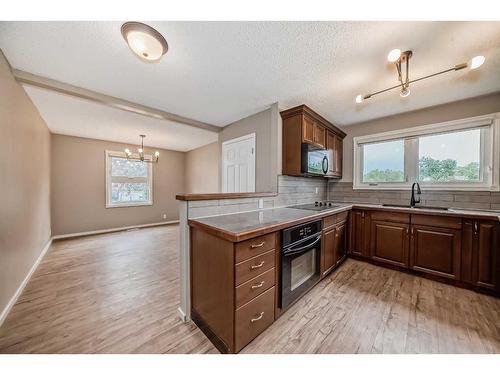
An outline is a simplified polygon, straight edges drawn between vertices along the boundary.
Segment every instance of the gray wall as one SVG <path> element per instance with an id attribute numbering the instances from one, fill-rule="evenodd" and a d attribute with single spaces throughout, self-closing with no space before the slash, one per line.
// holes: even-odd
<path id="1" fill-rule="evenodd" d="M 414 111 L 352 125 L 341 128 L 348 134 L 344 140 L 343 157 L 343 177 L 342 181 L 352 181 L 353 141 L 353 137 L 372 134 L 389 131 L 403 129 L 416 126 L 455 120 L 470 117 L 498 112 L 500 112 L 500 92 L 491 95 L 478 97 Z"/>
<path id="2" fill-rule="evenodd" d="M 190 151 L 186 153 L 186 161 L 185 192 L 190 193 L 211 193 L 220 192 L 219 184 L 220 180 L 219 175 L 220 153 L 218 142 L 215 142 Z"/>
<path id="3" fill-rule="evenodd" d="M 130 145 L 84 138 L 53 134 L 51 159 L 52 163 L 51 183 L 52 205 L 52 229 L 54 235 L 58 235 L 167 221 L 178 220 L 178 209 L 175 197 L 176 193 L 184 191 L 185 175 L 185 153 L 167 150 L 160 150 L 160 162 L 153 166 L 153 206 L 105 208 L 105 150 L 122 150 Z M 145 148 L 145 153 L 153 153 L 154 149 Z M 167 215 L 166 219 L 162 218 L 163 213 Z"/>
<path id="4" fill-rule="evenodd" d="M 24 90 L 14 79 L 7 61 L 0 50 L 0 195 L 0 313 L 4 309 L 19 287 L 50 238 L 50 134 L 48 128 Z"/>
<path id="5" fill-rule="evenodd" d="M 256 192 L 275 192 L 277 189 L 277 161 L 276 146 L 278 143 L 278 133 L 275 127 L 276 116 L 274 106 L 268 109 L 237 121 L 223 128 L 219 135 L 219 154 L 222 155 L 222 143 L 229 140 L 253 133 L 256 133 Z M 220 179 L 222 179 L 222 170 L 220 173 Z"/>
<path id="6" fill-rule="evenodd" d="M 353 137 L 378 133 L 387 131 L 403 129 L 416 126 L 448 121 L 493 113 L 500 112 L 500 93 L 488 95 L 405 113 L 361 123 L 343 128 L 347 135 L 344 140 L 343 169 L 343 179 L 339 182 L 330 181 L 328 185 L 328 198 L 335 201 L 348 202 L 408 204 L 410 199 L 409 192 L 404 190 L 353 190 L 352 181 Z M 493 209 L 500 209 L 500 192 L 469 192 L 447 191 L 424 191 L 422 195 L 422 205 L 462 208 Z"/>

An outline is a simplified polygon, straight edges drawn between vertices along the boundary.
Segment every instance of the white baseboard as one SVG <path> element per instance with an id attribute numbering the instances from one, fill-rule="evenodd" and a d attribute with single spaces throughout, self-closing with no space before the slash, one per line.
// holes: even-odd
<path id="1" fill-rule="evenodd" d="M 184 312 L 180 306 L 179 306 L 177 310 L 178 314 L 180 317 L 182 321 L 182 322 L 186 322 L 190 321 L 190 316 L 189 318 L 185 312 Z"/>
<path id="2" fill-rule="evenodd" d="M 56 235 L 52 237 L 53 240 L 84 236 L 99 234 L 123 231 L 131 229 L 159 226 L 179 223 L 179 220 L 172 220 L 174 221 L 169 221 L 153 223 L 121 227 L 107 229 L 91 231 L 82 232 L 59 235 Z"/>
<path id="3" fill-rule="evenodd" d="M 179 223 L 178 219 L 177 220 L 162 222 L 115 228 L 100 230 L 76 233 L 52 236 L 47 243 L 36 260 L 23 281 L 1 313 L 0 316 L 0 326 L 2 325 L 7 316 L 19 297 L 46 253 L 50 247 L 53 240 L 67 238 L 114 232 L 122 231 L 130 229 L 151 227 Z"/>
<path id="4" fill-rule="evenodd" d="M 52 242 L 52 238 L 51 237 L 43 249 L 34 263 L 26 276 L 17 290 L 3 310 L 0 315 L 0 326 L 2 325 L 10 311 L 14 305 L 29 281 L 31 277 L 42 260 L 49 248 Z"/>

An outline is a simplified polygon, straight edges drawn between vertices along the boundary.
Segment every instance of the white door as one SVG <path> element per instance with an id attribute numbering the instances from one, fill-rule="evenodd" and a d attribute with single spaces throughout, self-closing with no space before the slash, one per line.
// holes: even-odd
<path id="1" fill-rule="evenodd" d="M 222 192 L 255 192 L 255 133 L 247 135 L 227 141 L 222 143 L 222 176 L 223 181 Z"/>

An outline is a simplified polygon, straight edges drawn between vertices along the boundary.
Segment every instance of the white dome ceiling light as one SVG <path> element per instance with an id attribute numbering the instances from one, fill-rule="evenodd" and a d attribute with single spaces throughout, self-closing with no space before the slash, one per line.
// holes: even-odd
<path id="1" fill-rule="evenodd" d="M 409 62 L 412 56 L 413 52 L 410 50 L 402 52 L 400 49 L 393 49 L 388 53 L 387 58 L 388 61 L 396 66 L 399 84 L 382 90 L 367 94 L 360 94 L 356 96 L 355 101 L 358 104 L 364 102 L 364 100 L 374 96 L 396 88 L 400 89 L 400 96 L 403 98 L 409 97 L 410 93 L 409 84 L 442 74 L 449 72 L 461 70 L 468 67 L 472 70 L 476 69 L 483 65 L 485 61 L 485 57 L 481 55 L 473 57 L 469 62 L 458 64 L 451 68 L 447 69 L 422 77 L 410 80 L 409 75 Z"/>
<path id="2" fill-rule="evenodd" d="M 122 35 L 131 50 L 142 60 L 148 62 L 157 62 L 168 50 L 168 45 L 164 37 L 156 30 L 148 25 L 138 22 L 127 22 L 122 25 L 121 30 Z"/>

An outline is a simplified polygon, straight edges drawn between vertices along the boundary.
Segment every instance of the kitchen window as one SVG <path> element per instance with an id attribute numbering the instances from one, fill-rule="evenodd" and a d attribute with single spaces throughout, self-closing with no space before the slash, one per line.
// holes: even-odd
<path id="1" fill-rule="evenodd" d="M 136 160 L 128 160 L 123 152 L 106 151 L 106 208 L 119 207 L 152 205 L 152 164 L 143 162 Z M 150 160 L 152 156 L 144 156 Z"/>
<path id="2" fill-rule="evenodd" d="M 353 183 L 354 189 L 409 189 L 415 180 L 422 186 L 428 189 L 451 190 L 480 190 L 499 191 L 499 168 L 500 158 L 499 154 L 500 122 L 498 115 L 490 115 L 468 119 L 418 127 L 397 131 L 354 138 L 354 158 Z"/>

